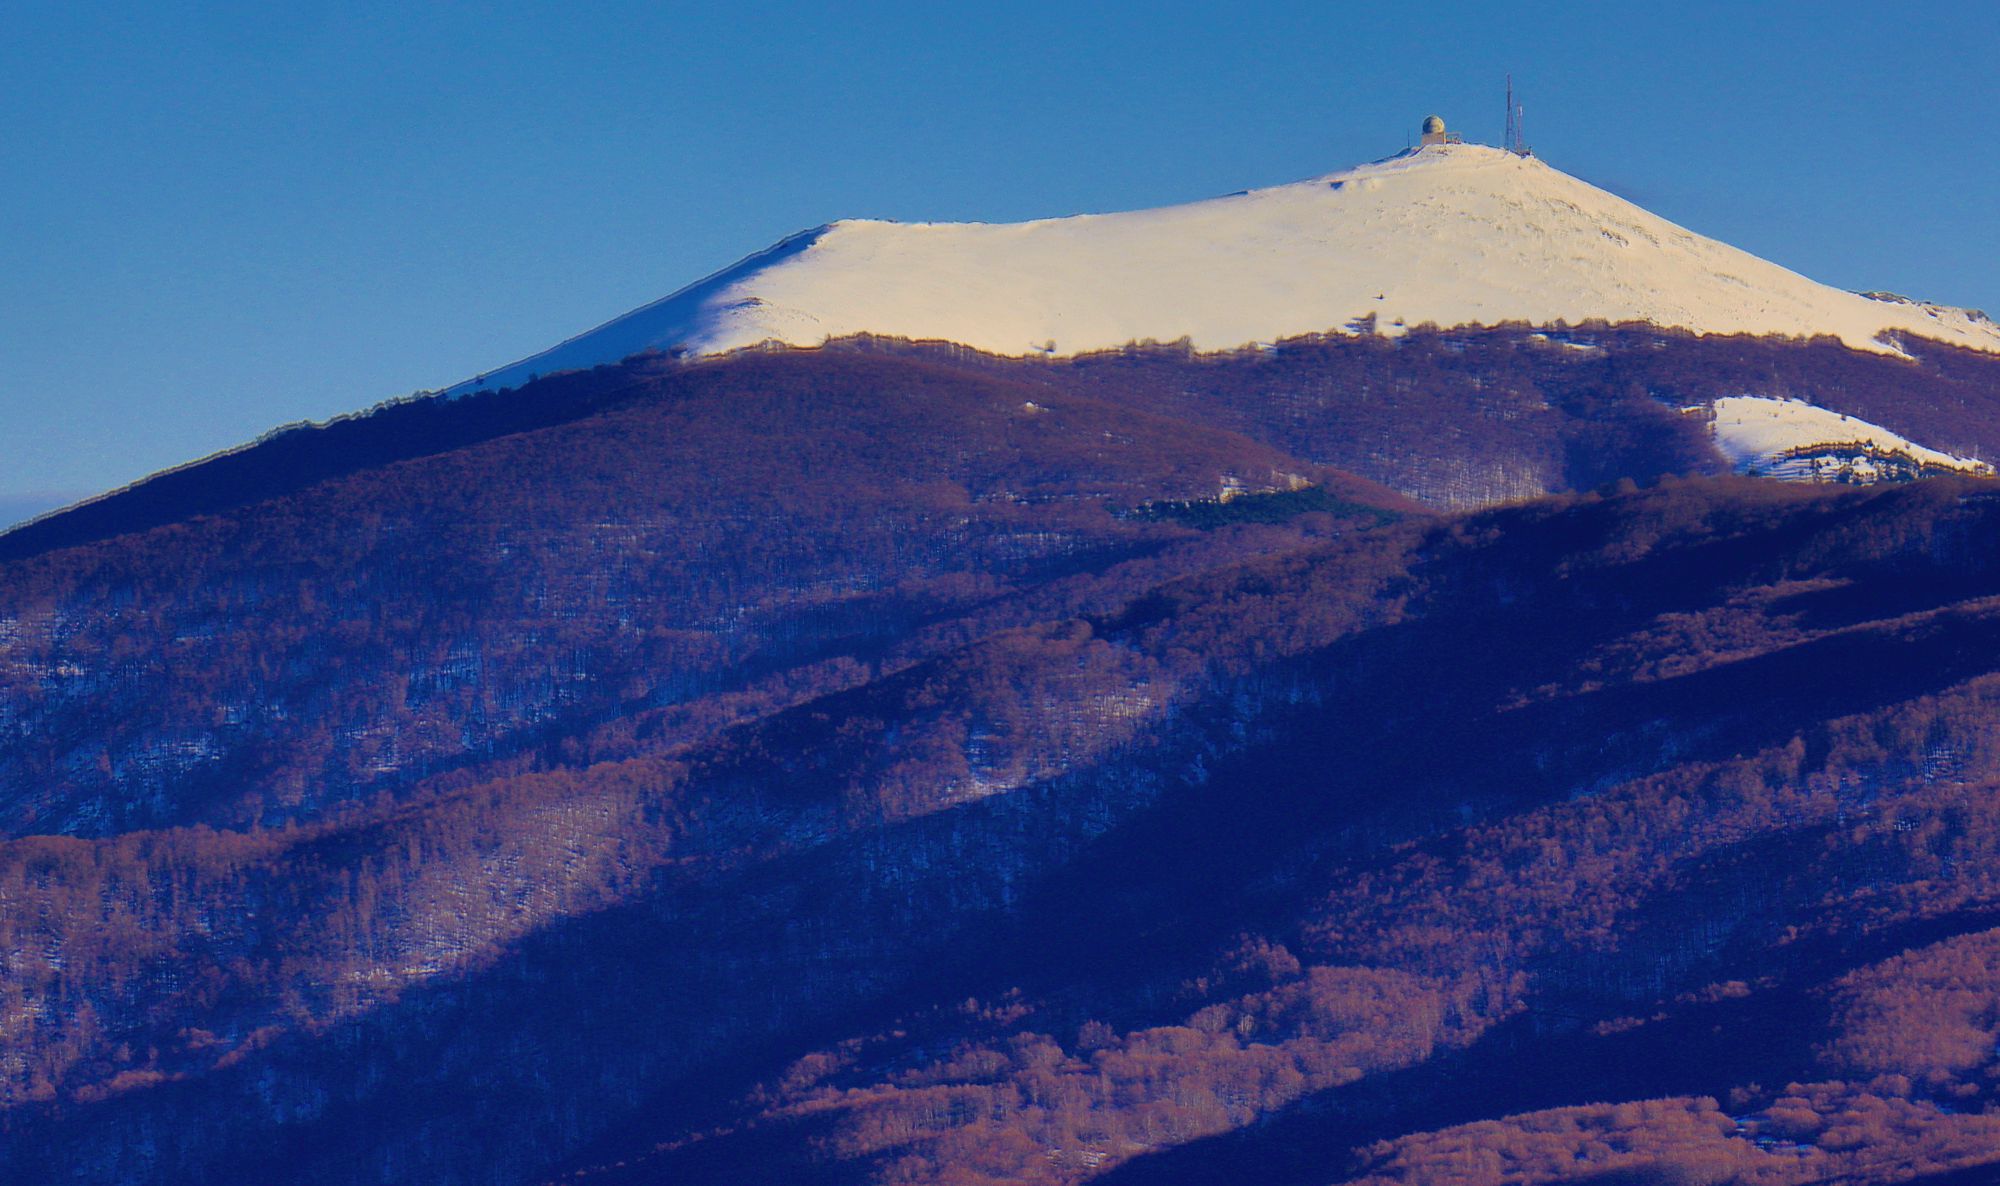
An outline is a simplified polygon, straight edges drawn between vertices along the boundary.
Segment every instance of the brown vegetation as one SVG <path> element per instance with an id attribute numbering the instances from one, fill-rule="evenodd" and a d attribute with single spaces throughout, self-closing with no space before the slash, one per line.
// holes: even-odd
<path id="1" fill-rule="evenodd" d="M 0 1164 L 14 1180 L 1172 1182 L 1896 1181 L 1976 1164 L 1994 1148 L 2000 906 L 2000 497 L 1972 479 L 1849 492 L 1670 474 L 1705 468 L 1672 404 L 1758 373 L 1807 384 L 1844 366 L 1816 344 L 1645 342 L 1605 327 L 1602 354 L 1550 349 L 1516 332 L 1318 344 L 1211 361 L 1155 352 L 1020 365 L 870 344 L 661 370 L 589 415 L 349 473 L 213 514 L 8 561 L 0 580 L 0 1132 Z M 1635 474 L 1649 481 L 1443 519 L 1326 463 L 1358 467 L 1412 431 L 1442 458 L 1531 460 L 1542 489 Z M 1929 391 L 1992 382 L 1949 358 L 1853 364 Z M 1496 491 L 1378 467 L 1371 477 L 1443 504 Z M 1284 491 L 1304 478 L 1327 498 L 1211 503 L 1232 482 Z M 1426 436 L 1456 400 L 1475 420 Z"/>

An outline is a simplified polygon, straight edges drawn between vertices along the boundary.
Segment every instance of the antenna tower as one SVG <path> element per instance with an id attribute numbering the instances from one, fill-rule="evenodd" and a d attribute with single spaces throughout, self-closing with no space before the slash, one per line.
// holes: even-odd
<path id="1" fill-rule="evenodd" d="M 1503 148 L 1510 152 L 1517 152 L 1519 135 L 1517 123 L 1517 108 L 1514 98 L 1510 72 L 1506 77 L 1506 115 Z"/>
<path id="2" fill-rule="evenodd" d="M 1506 79 L 1506 122 L 1503 146 L 1506 151 L 1522 156 L 1532 155 L 1525 142 L 1522 126 L 1522 109 L 1515 101 L 1510 72 Z"/>

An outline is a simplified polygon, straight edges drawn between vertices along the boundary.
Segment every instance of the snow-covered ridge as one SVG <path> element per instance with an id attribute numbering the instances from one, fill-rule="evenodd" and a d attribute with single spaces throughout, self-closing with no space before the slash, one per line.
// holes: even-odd
<path id="1" fill-rule="evenodd" d="M 1520 322 L 1643 321 L 1697 332 L 1836 336 L 1853 348 L 1894 353 L 1904 333 L 2000 353 L 2000 325 L 1970 311 L 1843 292 L 1689 231 L 1536 160 L 1480 145 L 1430 146 L 1325 177 L 1167 208 L 1006 224 L 843 221 L 801 233 L 704 280 L 545 352 L 449 390 L 516 385 L 530 375 L 614 362 L 649 348 L 706 355 L 771 341 L 807 347 L 857 332 L 951 341 L 1002 355 L 1069 354 L 1186 337 L 1197 349 L 1218 350 L 1305 334 Z"/>
<path id="2" fill-rule="evenodd" d="M 1737 395 L 1713 401 L 1711 426 L 1716 444 L 1738 472 L 1789 480 L 1867 483 L 1890 477 L 1913 477 L 1931 469 L 1992 475 L 1993 465 L 1926 447 L 1878 425 L 1797 400 Z"/>

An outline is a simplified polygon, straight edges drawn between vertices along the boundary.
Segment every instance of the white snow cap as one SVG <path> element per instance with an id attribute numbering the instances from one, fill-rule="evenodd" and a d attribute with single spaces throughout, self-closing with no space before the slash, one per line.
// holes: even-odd
<path id="1" fill-rule="evenodd" d="M 856 332 L 951 341 L 1002 355 L 1070 354 L 1187 337 L 1198 350 L 1220 350 L 1310 333 L 1361 332 L 1396 333 L 1407 327 L 1637 320 L 1699 332 L 1835 336 L 1853 348 L 1897 354 L 1896 334 L 1910 334 L 2000 353 L 2000 325 L 1972 311 L 1839 291 L 1680 227 L 1537 160 L 1483 145 L 1434 145 L 1325 177 L 1167 208 L 1006 224 L 844 221 L 801 233 L 720 273 L 545 352 L 451 389 L 451 393 L 519 384 L 528 376 L 615 362 L 649 348 L 708 355 L 771 341 L 807 347 Z"/>

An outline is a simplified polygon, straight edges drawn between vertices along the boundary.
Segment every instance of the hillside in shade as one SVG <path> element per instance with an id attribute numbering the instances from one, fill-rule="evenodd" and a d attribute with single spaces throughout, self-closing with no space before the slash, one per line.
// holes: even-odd
<path id="1" fill-rule="evenodd" d="M 1222 430 L 1268 443 L 1302 462 L 1345 470 L 1438 508 L 1460 510 L 1635 477 L 1748 469 L 1782 478 L 1839 482 L 1898 480 L 1934 471 L 1979 473 L 2000 450 L 2000 355 L 1927 341 L 1905 356 L 1852 350 L 1830 338 L 1796 341 L 1592 323 L 1560 331 L 1414 329 L 1400 336 L 1309 335 L 1259 348 L 1203 355 L 1183 345 L 1135 347 L 1066 359 L 998 357 L 942 342 L 921 345 L 863 336 L 830 343 L 834 372 L 854 365 L 847 356 L 885 354 L 1176 419 L 1195 431 Z M 627 361 L 455 399 L 407 399 L 323 424 L 292 427 L 0 533 L 0 562 L 248 505 L 340 476 L 527 431 L 580 421 L 634 396 L 710 385 L 716 375 L 755 373 L 759 363 L 640 354 Z M 1719 402 L 1745 397 L 1791 408 L 1785 432 L 1737 439 L 1713 413 Z M 1828 422 L 1838 440 L 1816 441 Z"/>
<path id="2" fill-rule="evenodd" d="M 1069 355 L 1179 339 L 1208 352 L 1324 332 L 1398 334 L 1413 326 L 1638 322 L 1702 333 L 1837 338 L 1854 349 L 1895 352 L 1911 336 L 2000 353 L 2000 326 L 1982 314 L 1893 296 L 1842 292 L 1673 224 L 1539 160 L 1478 144 L 1433 145 L 1323 177 L 1160 209 L 1002 224 L 841 221 L 800 233 L 684 289 L 541 353 L 454 386 L 446 394 L 517 386 L 532 377 L 621 361 L 644 351 L 709 354 L 770 342 L 809 347 L 856 333 L 951 342 L 1002 355 Z"/>
<path id="3" fill-rule="evenodd" d="M 1716 427 L 1746 394 L 1821 407 L 1846 439 L 1760 446 L 2000 452 L 2000 358 L 1930 343 L 1908 357 L 1809 343 L 1602 325 L 1313 338 L 1218 356 L 1165 347 L 1031 361 L 867 339 L 691 362 L 652 358 L 285 434 L 0 539 L 0 1175 L 11 1181 L 401 1183 L 1117 1183 L 1946 1182 L 1994 1159 L 1999 965 L 1999 504 L 1991 481 L 1944 466 L 1786 483 L 1734 475 Z"/>

